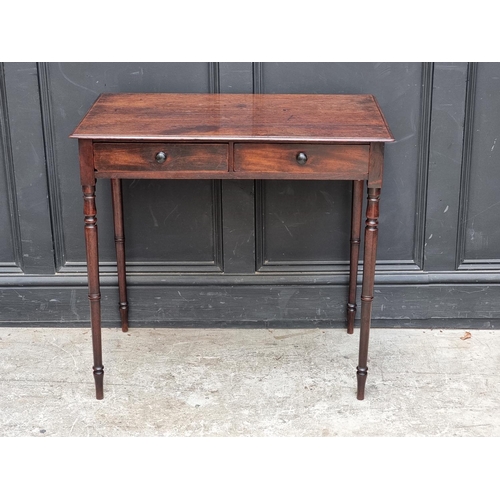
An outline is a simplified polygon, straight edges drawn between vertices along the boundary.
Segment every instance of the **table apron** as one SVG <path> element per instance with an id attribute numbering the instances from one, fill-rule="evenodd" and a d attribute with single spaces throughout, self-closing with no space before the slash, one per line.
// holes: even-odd
<path id="1" fill-rule="evenodd" d="M 200 171 L 196 172 L 175 172 L 153 171 L 148 172 L 132 171 L 110 171 L 102 172 L 95 171 L 95 178 L 111 178 L 134 179 L 233 179 L 250 179 L 257 180 L 261 179 L 290 180 L 364 180 L 368 179 L 368 174 L 346 174 L 341 172 L 315 173 L 307 173 L 301 174 L 295 173 L 261 172 L 257 173 L 253 172 L 204 172 Z"/>

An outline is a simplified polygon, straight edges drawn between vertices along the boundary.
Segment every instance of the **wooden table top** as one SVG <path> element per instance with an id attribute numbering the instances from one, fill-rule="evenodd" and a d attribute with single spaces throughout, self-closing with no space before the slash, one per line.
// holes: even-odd
<path id="1" fill-rule="evenodd" d="M 394 138 L 373 95 L 302 94 L 188 94 L 166 93 L 121 93 L 117 94 L 101 94 L 87 114 L 70 137 L 80 139 L 146 141 L 252 141 L 281 142 L 392 142 Z"/>

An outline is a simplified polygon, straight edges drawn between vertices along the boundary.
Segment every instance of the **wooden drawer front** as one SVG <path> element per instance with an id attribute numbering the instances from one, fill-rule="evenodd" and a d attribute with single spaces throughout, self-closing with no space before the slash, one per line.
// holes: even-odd
<path id="1" fill-rule="evenodd" d="M 228 144 L 156 143 L 95 143 L 94 148 L 94 164 L 97 171 L 117 172 L 130 171 L 146 171 L 199 172 L 228 171 Z M 157 161 L 156 156 L 162 152 L 165 156 L 164 161 Z"/>
<path id="2" fill-rule="evenodd" d="M 234 149 L 234 171 L 239 172 L 272 173 L 309 174 L 318 175 L 325 174 L 337 179 L 347 179 L 366 178 L 368 171 L 369 145 L 325 145 L 303 144 L 235 144 Z"/>

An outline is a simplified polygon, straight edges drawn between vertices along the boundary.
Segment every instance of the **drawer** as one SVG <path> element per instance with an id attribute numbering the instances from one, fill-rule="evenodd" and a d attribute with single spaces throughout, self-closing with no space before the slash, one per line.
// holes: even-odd
<path id="1" fill-rule="evenodd" d="M 201 172 L 228 171 L 228 144 L 158 143 L 94 143 L 94 166 L 97 171 L 112 172 L 136 171 L 191 172 Z"/>
<path id="2" fill-rule="evenodd" d="M 359 179 L 366 178 L 368 171 L 369 145 L 334 145 L 300 144 L 234 144 L 234 172 L 270 173 L 314 175 L 327 175 L 333 179 Z"/>

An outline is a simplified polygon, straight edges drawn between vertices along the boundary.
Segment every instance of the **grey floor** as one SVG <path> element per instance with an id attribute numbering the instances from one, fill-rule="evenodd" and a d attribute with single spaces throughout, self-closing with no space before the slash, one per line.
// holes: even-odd
<path id="1" fill-rule="evenodd" d="M 355 395 L 355 369 L 357 362 L 358 334 L 348 335 L 342 330 L 308 329 L 299 330 L 191 329 L 131 329 L 127 334 L 115 329 L 104 329 L 105 400 L 95 401 L 92 373 L 91 337 L 89 329 L 39 329 L 1 328 L 0 333 L 0 436 L 13 436 L 337 436 L 500 436 L 500 331 L 471 330 L 470 339 L 462 340 L 466 330 L 372 330 L 366 400 L 357 402 Z"/>

